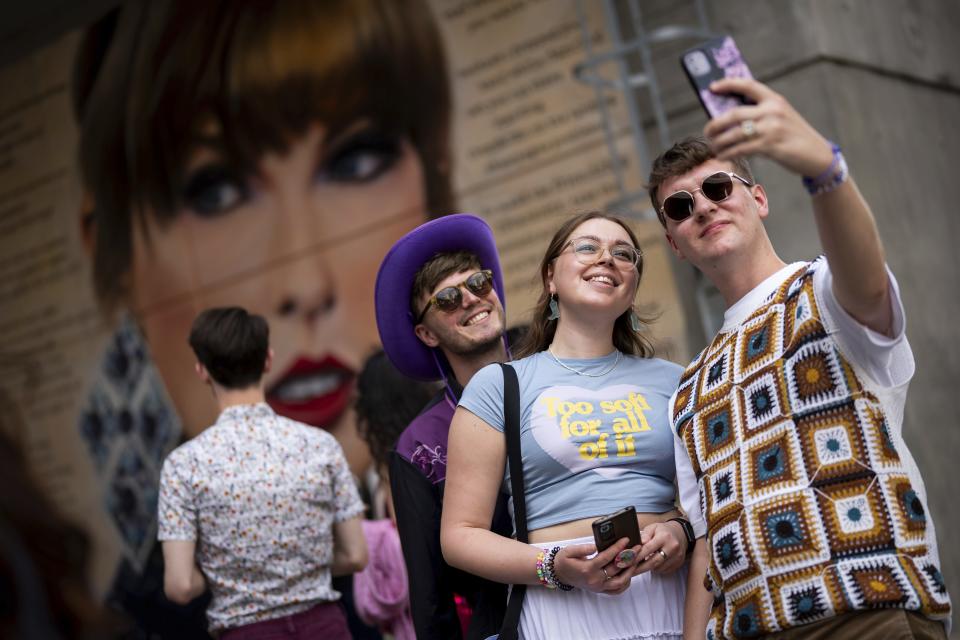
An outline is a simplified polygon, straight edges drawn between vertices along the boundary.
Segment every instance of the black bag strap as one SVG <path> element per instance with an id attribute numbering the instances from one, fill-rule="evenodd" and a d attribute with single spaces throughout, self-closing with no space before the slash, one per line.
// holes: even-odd
<path id="1" fill-rule="evenodd" d="M 507 458 L 510 471 L 514 519 L 518 541 L 528 543 L 528 535 L 520 438 L 520 407 L 519 384 L 516 372 L 510 365 L 501 363 L 504 379 L 504 427 L 507 449 Z M 511 590 L 506 612 L 499 636 L 500 640 L 517 640 L 520 615 L 527 584 L 513 584 Z"/>

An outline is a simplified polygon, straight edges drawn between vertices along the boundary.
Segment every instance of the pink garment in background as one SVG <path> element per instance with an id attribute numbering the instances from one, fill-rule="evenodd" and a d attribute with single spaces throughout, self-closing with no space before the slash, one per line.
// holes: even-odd
<path id="1" fill-rule="evenodd" d="M 362 524 L 369 554 L 368 564 L 364 570 L 354 576 L 353 584 L 355 605 L 358 614 L 364 622 L 394 636 L 396 640 L 417 640 L 409 611 L 408 582 L 398 533 L 389 519 L 377 520 L 364 520 Z"/>
<path id="2" fill-rule="evenodd" d="M 472 615 L 472 610 L 466 598 L 456 593 L 454 597 L 455 601 L 456 609 L 460 621 L 462 633 L 464 638 L 467 638 L 467 633 Z"/>

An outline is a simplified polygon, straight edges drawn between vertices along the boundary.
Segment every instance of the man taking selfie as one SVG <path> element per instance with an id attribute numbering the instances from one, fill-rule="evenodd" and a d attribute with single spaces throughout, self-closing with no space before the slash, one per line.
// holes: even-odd
<path id="1" fill-rule="evenodd" d="M 649 180 L 649 193 L 673 253 L 697 267 L 716 287 L 727 305 L 722 329 L 686 370 L 670 407 L 676 438 L 677 473 L 682 503 L 698 536 L 687 585 L 685 636 L 716 638 L 761 637 L 776 633 L 776 638 L 945 638 L 950 624 L 950 601 L 943 579 L 923 481 L 901 433 L 907 387 L 915 369 L 897 283 L 887 267 L 874 217 L 852 178 L 840 147 L 823 138 L 782 96 L 751 79 L 725 79 L 710 86 L 715 93 L 744 95 L 752 104 L 735 107 L 707 123 L 703 137 L 680 141 L 655 160 Z M 764 188 L 754 181 L 745 157 L 762 155 L 800 177 L 811 197 L 813 217 L 825 255 L 810 262 L 785 263 L 777 254 L 763 224 L 772 211 Z"/>

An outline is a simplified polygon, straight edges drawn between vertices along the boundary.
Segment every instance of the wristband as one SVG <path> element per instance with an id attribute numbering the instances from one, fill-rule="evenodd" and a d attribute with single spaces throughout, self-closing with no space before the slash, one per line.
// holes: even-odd
<path id="1" fill-rule="evenodd" d="M 554 569 L 555 560 L 557 553 L 561 550 L 561 546 L 554 546 L 546 556 L 545 565 L 548 570 L 549 579 L 553 583 L 555 587 L 562 591 L 569 591 L 574 589 L 573 586 L 562 582 L 557 576 Z"/>
<path id="2" fill-rule="evenodd" d="M 667 520 L 667 522 L 677 522 L 681 527 L 687 542 L 686 555 L 690 555 L 693 551 L 695 543 L 695 534 L 691 523 L 687 519 L 680 517 L 675 517 Z"/>
<path id="3" fill-rule="evenodd" d="M 849 175 L 848 168 L 840 147 L 836 144 L 831 142 L 831 148 L 833 155 L 832 161 L 829 167 L 822 173 L 816 177 L 803 177 L 802 182 L 808 193 L 812 196 L 820 195 L 832 191 L 841 184 L 846 181 Z"/>

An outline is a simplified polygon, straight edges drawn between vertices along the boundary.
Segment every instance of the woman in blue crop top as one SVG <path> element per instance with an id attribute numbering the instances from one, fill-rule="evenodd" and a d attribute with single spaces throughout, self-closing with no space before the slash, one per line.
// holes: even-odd
<path id="1" fill-rule="evenodd" d="M 528 585 L 520 622 L 521 638 L 541 638 L 682 638 L 684 573 L 676 571 L 685 562 L 688 529 L 675 509 L 673 438 L 665 408 L 681 374 L 680 366 L 650 357 L 652 349 L 638 330 L 641 324 L 633 307 L 644 264 L 635 234 L 624 221 L 598 212 L 576 215 L 557 230 L 540 265 L 543 288 L 528 334 L 513 365 L 520 381 L 521 443 L 530 545 L 488 531 L 498 491 L 505 485 L 506 446 L 504 436 L 502 371 L 495 364 L 476 373 L 465 390 L 450 429 L 441 539 L 445 558 L 452 565 L 494 581 Z M 642 544 L 628 548 L 626 537 L 597 554 L 591 527 L 592 520 L 630 505 L 637 509 Z"/>

